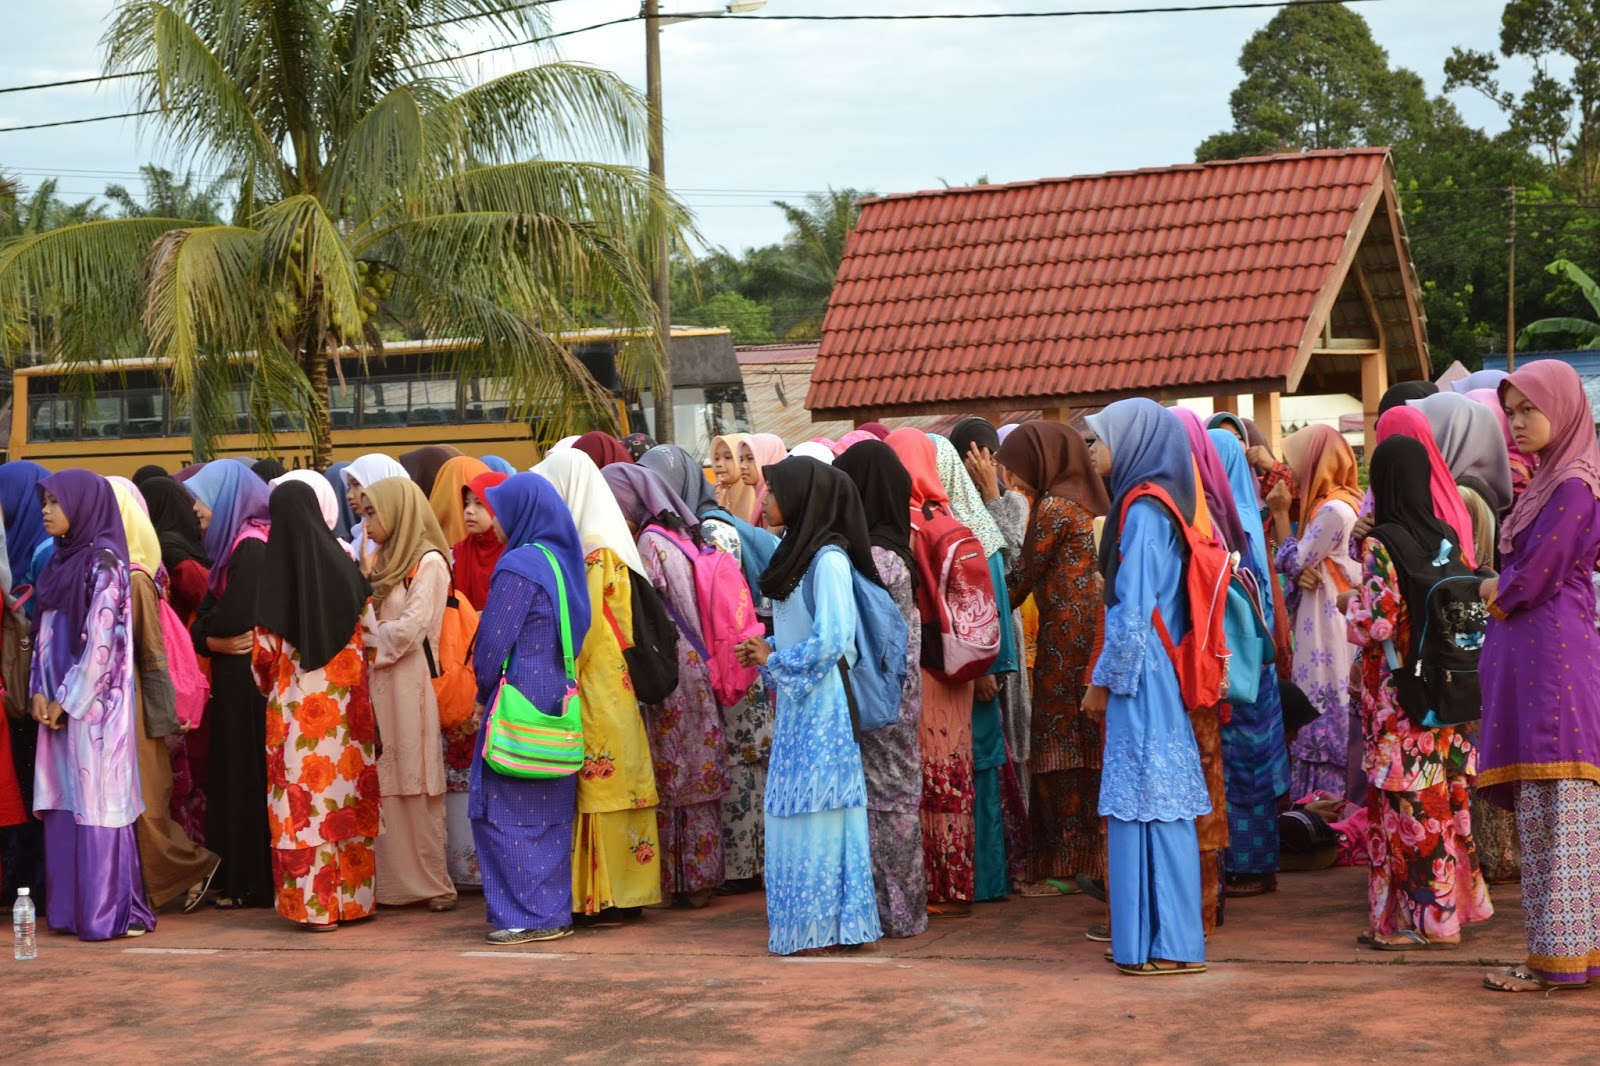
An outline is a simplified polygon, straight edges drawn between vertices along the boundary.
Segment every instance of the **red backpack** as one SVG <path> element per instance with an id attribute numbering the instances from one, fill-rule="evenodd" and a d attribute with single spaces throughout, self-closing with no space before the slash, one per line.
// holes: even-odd
<path id="1" fill-rule="evenodd" d="M 694 573 L 698 626 L 679 616 L 669 597 L 660 597 L 680 629 L 709 667 L 713 693 L 720 706 L 734 706 L 748 693 L 759 673 L 758 668 L 741 666 L 734 651 L 743 640 L 764 634 L 764 627 L 756 615 L 753 598 L 737 557 L 709 545 L 699 547 L 690 539 L 657 523 L 649 528 L 677 547 L 688 559 Z"/>
<path id="2" fill-rule="evenodd" d="M 922 521 L 913 520 L 913 554 L 918 576 L 917 599 L 922 622 L 922 666 L 953 684 L 975 679 L 988 671 L 998 658 L 1001 639 L 1001 621 L 988 562 L 980 542 L 969 528 L 931 503 L 924 506 Z"/>
<path id="3" fill-rule="evenodd" d="M 1232 557 L 1216 538 L 1201 535 L 1182 515 L 1167 491 L 1151 483 L 1144 483 L 1126 496 L 1119 519 L 1119 536 L 1129 508 L 1137 499 L 1149 497 L 1159 502 L 1173 520 L 1186 547 L 1184 582 L 1190 624 L 1188 632 L 1175 647 L 1158 609 L 1152 614 L 1152 622 L 1175 668 L 1185 706 L 1190 710 L 1218 705 L 1226 699 L 1230 656 L 1225 637 L 1226 606 L 1233 567 Z"/>

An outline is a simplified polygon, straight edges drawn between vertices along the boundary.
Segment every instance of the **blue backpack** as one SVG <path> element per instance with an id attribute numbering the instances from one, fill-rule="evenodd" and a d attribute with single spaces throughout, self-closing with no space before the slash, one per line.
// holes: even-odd
<path id="1" fill-rule="evenodd" d="M 908 629 L 905 619 L 887 590 L 851 566 L 853 596 L 857 612 L 856 643 L 858 658 L 853 668 L 842 657 L 839 665 L 856 733 L 869 733 L 898 723 L 900 705 L 906 681 Z M 817 567 L 813 564 L 802 583 L 802 593 L 807 609 L 814 614 L 813 576 Z M 830 551 L 844 554 L 838 546 L 828 546 L 817 557 Z"/>
<path id="2" fill-rule="evenodd" d="M 1224 619 L 1226 640 L 1230 655 L 1227 700 L 1230 704 L 1249 705 L 1257 702 L 1264 667 L 1276 659 L 1276 649 L 1271 626 L 1266 620 L 1260 589 L 1253 573 L 1241 567 L 1235 569 L 1230 581 Z"/>

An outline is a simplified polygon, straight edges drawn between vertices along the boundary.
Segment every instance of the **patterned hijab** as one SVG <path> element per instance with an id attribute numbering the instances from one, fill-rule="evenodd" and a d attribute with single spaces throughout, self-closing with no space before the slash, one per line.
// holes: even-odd
<path id="1" fill-rule="evenodd" d="M 1443 526 L 1453 531 L 1454 543 L 1460 546 L 1468 565 L 1475 569 L 1477 565 L 1472 521 L 1456 487 L 1456 483 L 1445 461 L 1437 449 L 1428 421 L 1414 405 L 1391 408 L 1378 419 L 1375 436 L 1379 445 L 1396 436 L 1403 436 L 1417 441 L 1427 455 L 1431 474 L 1427 485 L 1433 512 Z"/>
<path id="2" fill-rule="evenodd" d="M 237 544 L 244 537 L 254 535 L 264 540 L 269 527 L 269 488 L 247 466 L 235 460 L 223 459 L 208 463 L 184 484 L 186 490 L 210 509 L 211 519 L 204 533 L 203 545 L 213 564 L 209 576 L 209 589 L 219 597 L 226 586 L 228 565 Z"/>
<path id="3" fill-rule="evenodd" d="M 1301 512 L 1303 525 L 1309 526 L 1322 505 L 1333 500 L 1343 501 L 1359 513 L 1363 496 L 1359 483 L 1358 467 L 1351 446 L 1338 431 L 1326 424 L 1313 424 L 1291 435 L 1283 443 L 1284 455 L 1301 487 L 1303 502 Z"/>
<path id="4" fill-rule="evenodd" d="M 370 577 L 374 602 L 381 603 L 395 587 L 399 586 L 426 553 L 437 550 L 449 564 L 452 547 L 445 537 L 420 486 L 408 477 L 392 477 L 364 486 L 363 490 L 388 538 L 379 547 L 376 564 Z"/>
<path id="5" fill-rule="evenodd" d="M 551 453 L 531 471 L 550 482 L 568 510 L 579 536 L 584 556 L 603 548 L 611 550 L 636 574 L 643 575 L 645 571 L 637 545 L 610 485 L 588 455 L 575 448 Z"/>
<path id="6" fill-rule="evenodd" d="M 114 491 L 106 479 L 84 469 L 70 469 L 44 477 L 35 484 L 35 500 L 42 509 L 45 492 L 53 496 L 70 523 L 66 535 L 55 539 L 55 551 L 41 570 L 34 587 L 38 620 L 48 611 L 57 612 L 54 621 L 56 638 L 65 641 L 75 659 L 85 651 L 88 611 L 93 593 L 92 575 L 102 552 L 109 552 L 125 570 L 129 565 L 128 547 Z"/>
<path id="7" fill-rule="evenodd" d="M 1487 501 L 1498 513 L 1507 510 L 1513 502 L 1512 479 L 1508 449 L 1503 444 L 1504 437 L 1494 415 L 1486 406 L 1457 393 L 1443 393 L 1410 403 L 1425 415 L 1438 449 L 1456 483 L 1473 478 L 1487 488 L 1493 497 Z"/>
<path id="8" fill-rule="evenodd" d="M 1568 480 L 1579 480 L 1600 499 L 1600 447 L 1597 443 L 1592 412 L 1578 374 L 1571 366 L 1554 358 L 1529 363 L 1498 386 L 1502 404 L 1509 388 L 1517 388 L 1550 421 L 1551 433 L 1549 443 L 1538 455 L 1538 466 L 1527 486 L 1501 527 L 1500 548 L 1504 554 L 1513 551 L 1515 536 L 1532 524 L 1558 488 Z"/>
<path id="9" fill-rule="evenodd" d="M 1004 536 L 985 504 L 953 443 L 945 436 L 931 435 L 935 447 L 937 472 L 950 501 L 953 516 L 972 531 L 980 541 L 986 556 L 991 556 L 1007 547 Z"/>

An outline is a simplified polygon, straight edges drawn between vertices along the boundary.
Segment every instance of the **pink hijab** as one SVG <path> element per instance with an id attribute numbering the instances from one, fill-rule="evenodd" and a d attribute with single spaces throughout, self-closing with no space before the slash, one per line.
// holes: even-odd
<path id="1" fill-rule="evenodd" d="M 1507 449 L 1511 469 L 1513 500 L 1520 496 L 1527 485 L 1537 465 L 1536 459 L 1524 453 L 1517 448 L 1506 416 L 1497 391 L 1493 389 L 1475 389 L 1465 394 L 1468 398 L 1491 408 L 1499 423 Z"/>
<path id="2" fill-rule="evenodd" d="M 853 430 L 840 437 L 834 444 L 833 448 L 835 455 L 841 455 L 855 444 L 867 441 L 873 441 L 881 439 L 874 434 L 865 430 Z"/>
<path id="3" fill-rule="evenodd" d="M 1578 479 L 1600 500 L 1600 451 L 1594 427 L 1593 414 L 1579 375 L 1571 366 L 1554 358 L 1530 363 L 1499 384 L 1498 395 L 1503 403 L 1508 388 L 1517 388 L 1550 420 L 1551 434 L 1548 446 L 1538 454 L 1538 465 L 1528 485 L 1501 526 L 1500 551 L 1511 553 L 1516 535 L 1530 526 L 1561 484 Z"/>
<path id="4" fill-rule="evenodd" d="M 755 459 L 759 471 L 755 487 L 756 497 L 753 514 L 747 517 L 751 523 L 765 529 L 763 518 L 764 501 L 768 491 L 763 468 L 783 461 L 789 454 L 782 438 L 770 433 L 756 433 L 740 444 L 741 448 L 748 447 Z"/>
<path id="5" fill-rule="evenodd" d="M 1478 566 L 1471 518 L 1461 498 L 1455 482 L 1436 444 L 1427 418 L 1420 410 L 1404 405 L 1390 409 L 1380 416 L 1375 429 L 1378 444 L 1396 435 L 1407 436 L 1420 442 L 1427 452 L 1431 471 L 1429 490 L 1435 516 L 1455 530 L 1466 564 L 1475 570 Z"/>

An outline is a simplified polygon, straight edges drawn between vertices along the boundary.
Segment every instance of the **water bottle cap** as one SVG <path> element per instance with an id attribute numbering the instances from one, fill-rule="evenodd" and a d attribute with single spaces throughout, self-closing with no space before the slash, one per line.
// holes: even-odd
<path id="1" fill-rule="evenodd" d="M 17 891 L 17 896 L 30 896 L 31 894 L 29 887 L 19 887 Z"/>

